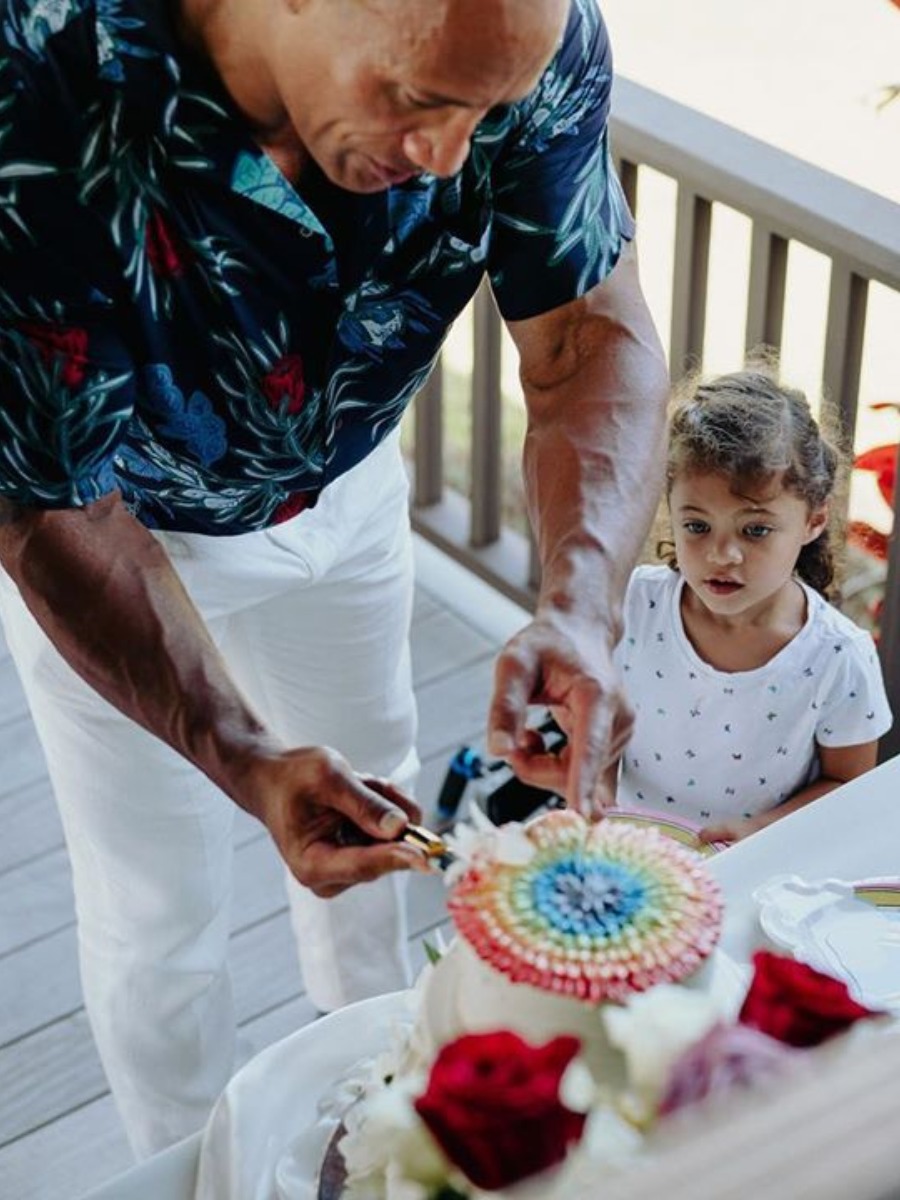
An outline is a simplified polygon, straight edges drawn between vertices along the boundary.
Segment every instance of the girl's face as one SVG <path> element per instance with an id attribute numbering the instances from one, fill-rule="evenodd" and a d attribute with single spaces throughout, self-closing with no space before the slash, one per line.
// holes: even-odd
<path id="1" fill-rule="evenodd" d="M 711 613 L 728 618 L 751 618 L 766 610 L 790 584 L 801 548 L 822 533 L 828 517 L 825 507 L 811 512 L 805 501 L 783 487 L 780 474 L 756 496 L 736 495 L 731 489 L 731 479 L 720 474 L 686 474 L 674 480 L 669 497 L 677 562 L 688 586 Z"/>

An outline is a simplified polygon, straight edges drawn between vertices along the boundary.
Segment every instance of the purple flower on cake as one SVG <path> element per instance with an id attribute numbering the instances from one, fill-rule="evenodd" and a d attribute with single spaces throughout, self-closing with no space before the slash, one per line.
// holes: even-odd
<path id="1" fill-rule="evenodd" d="M 802 1053 L 747 1025 L 716 1023 L 703 1037 L 688 1048 L 674 1064 L 659 1105 L 659 1116 L 668 1115 L 686 1106 L 742 1089 L 753 1087 L 782 1076 L 804 1058 Z"/>

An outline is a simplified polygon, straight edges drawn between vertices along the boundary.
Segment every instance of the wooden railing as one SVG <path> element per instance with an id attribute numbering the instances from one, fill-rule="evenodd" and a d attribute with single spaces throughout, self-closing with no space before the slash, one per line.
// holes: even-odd
<path id="1" fill-rule="evenodd" d="M 900 206 L 627 80 L 617 80 L 611 129 L 620 179 L 640 223 L 640 168 L 649 167 L 677 182 L 677 200 L 669 355 L 672 378 L 677 380 L 687 368 L 703 367 L 713 203 L 720 203 L 748 217 L 753 222 L 745 340 L 748 349 L 764 344 L 778 349 L 782 343 L 789 245 L 794 241 L 822 253 L 831 263 L 822 379 L 824 402 L 831 405 L 849 446 L 855 434 L 870 282 L 877 282 L 900 293 Z M 417 530 L 526 608 L 534 599 L 539 574 L 532 544 L 501 521 L 501 449 L 500 324 L 488 289 L 483 287 L 474 300 L 471 451 L 471 494 L 466 498 L 444 485 L 442 372 L 438 367 L 415 405 L 413 521 Z M 899 720 L 882 745 L 882 756 L 900 751 L 900 539 L 891 538 L 880 645 L 890 700 Z M 893 529 L 900 529 L 896 509 Z"/>

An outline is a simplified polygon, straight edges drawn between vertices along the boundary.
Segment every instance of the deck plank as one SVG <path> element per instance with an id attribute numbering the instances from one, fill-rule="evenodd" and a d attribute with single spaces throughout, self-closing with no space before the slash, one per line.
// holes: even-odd
<path id="1" fill-rule="evenodd" d="M 0 796 L 0 830 L 4 831 L 0 843 L 0 876 L 6 871 L 62 847 L 63 843 L 62 827 L 48 777 L 44 774 L 30 785 Z M 6 763 L 0 748 L 0 763 Z"/>

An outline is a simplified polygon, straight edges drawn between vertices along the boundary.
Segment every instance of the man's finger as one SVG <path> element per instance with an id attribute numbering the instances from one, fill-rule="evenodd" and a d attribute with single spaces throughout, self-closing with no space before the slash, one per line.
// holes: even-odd
<path id="1" fill-rule="evenodd" d="M 363 784 L 403 810 L 414 824 L 422 821 L 422 811 L 419 805 L 401 788 L 391 780 L 378 776 L 362 775 L 360 777 Z"/>
<path id="2" fill-rule="evenodd" d="M 591 811 L 588 815 L 591 820 L 599 820 L 614 806 L 615 798 L 609 779 L 609 771 L 604 771 L 600 776 L 593 790 L 591 797 Z"/>
<path id="3" fill-rule="evenodd" d="M 608 765 L 614 758 L 611 748 L 613 728 L 613 716 L 607 705 L 599 703 L 583 703 L 575 706 L 572 734 L 569 747 L 569 768 L 566 791 L 569 804 L 588 819 L 594 814 L 594 793 Z"/>
<path id="4" fill-rule="evenodd" d="M 508 765 L 516 776 L 525 783 L 546 790 L 564 794 L 568 773 L 566 760 L 563 755 L 548 753 L 534 754 L 515 752 L 507 756 Z"/>
<path id="5" fill-rule="evenodd" d="M 296 862 L 288 863 L 299 882 L 320 896 L 333 895 L 355 884 L 372 881 L 390 872 L 409 870 L 428 870 L 428 865 L 423 854 L 412 848 L 392 843 L 373 843 L 369 845 L 340 847 L 319 840 L 307 846 Z"/>
<path id="6" fill-rule="evenodd" d="M 378 787 L 367 784 L 362 778 L 352 775 L 343 779 L 343 785 L 334 787 L 329 796 L 329 805 L 374 840 L 391 841 L 399 837 L 408 824 L 413 813 L 418 814 L 419 809 L 391 784 L 392 798 L 387 798 Z"/>
<path id="7" fill-rule="evenodd" d="M 490 755 L 506 759 L 524 744 L 528 706 L 532 696 L 534 681 L 531 673 L 522 662 L 505 650 L 498 659 L 495 668 L 494 690 L 488 713 L 487 734 L 487 750 Z"/>

